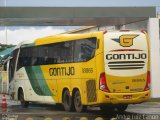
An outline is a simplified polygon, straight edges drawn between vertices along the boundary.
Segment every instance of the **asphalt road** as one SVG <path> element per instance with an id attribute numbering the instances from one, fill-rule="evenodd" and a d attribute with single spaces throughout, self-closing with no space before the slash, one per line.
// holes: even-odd
<path id="1" fill-rule="evenodd" d="M 0 116 L 1 120 L 130 120 L 130 119 L 134 120 L 138 120 L 142 119 L 147 120 L 160 120 L 160 103 L 158 102 L 148 102 L 141 104 L 134 105 L 130 105 L 124 113 L 119 113 L 107 114 L 101 113 L 101 112 L 98 107 L 91 107 L 87 109 L 89 110 L 83 113 L 69 112 L 62 111 L 64 110 L 62 109 L 58 109 L 55 105 L 37 104 L 30 104 L 28 108 L 23 108 L 21 107 L 19 102 L 15 101 L 11 101 L 8 97 L 7 101 L 8 107 L 5 109 L 0 108 L 0 112 L 1 112 Z"/>

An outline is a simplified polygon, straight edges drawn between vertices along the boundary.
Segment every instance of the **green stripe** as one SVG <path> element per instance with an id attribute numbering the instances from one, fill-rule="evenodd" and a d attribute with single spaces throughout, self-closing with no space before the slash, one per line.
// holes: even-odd
<path id="1" fill-rule="evenodd" d="M 29 66 L 25 67 L 26 71 L 27 74 L 30 82 L 32 86 L 32 87 L 36 94 L 41 95 L 43 95 L 43 93 L 40 88 L 39 84 L 36 78 L 35 74 L 33 70 L 33 67 L 27 67 Z"/>
<path id="2" fill-rule="evenodd" d="M 41 90 L 43 91 L 44 95 L 51 96 L 53 95 L 48 86 L 44 77 L 41 69 L 40 66 L 37 66 L 33 68 L 34 70 L 35 72 L 36 70 L 36 74 L 35 74 L 40 86 Z"/>
<path id="3" fill-rule="evenodd" d="M 111 39 L 114 40 L 116 42 L 120 43 L 120 39 Z"/>
<path id="4" fill-rule="evenodd" d="M 41 70 L 39 66 L 35 66 L 31 67 L 25 67 L 28 77 L 33 89 L 36 93 L 36 94 L 41 95 L 47 96 L 51 96 L 53 95 L 48 86 L 45 80 Z"/>

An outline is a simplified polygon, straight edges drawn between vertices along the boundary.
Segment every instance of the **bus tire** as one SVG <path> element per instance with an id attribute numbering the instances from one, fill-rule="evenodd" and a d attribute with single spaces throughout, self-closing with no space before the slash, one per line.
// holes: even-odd
<path id="1" fill-rule="evenodd" d="M 77 91 L 74 93 L 73 99 L 74 103 L 74 107 L 77 113 L 78 111 L 79 113 L 86 110 L 87 108 L 87 106 L 82 105 L 81 100 L 81 96 L 79 90 L 75 90 Z"/>
<path id="2" fill-rule="evenodd" d="M 118 112 L 122 113 L 127 109 L 128 105 L 126 104 L 122 105 L 120 105 L 116 106 Z"/>
<path id="3" fill-rule="evenodd" d="M 72 99 L 70 95 L 69 90 L 65 90 L 63 93 L 62 101 L 64 109 L 66 110 L 64 111 L 69 111 L 67 112 L 72 111 L 73 107 Z"/>
<path id="4" fill-rule="evenodd" d="M 23 90 L 20 90 L 19 93 L 19 99 L 21 103 L 21 105 L 23 108 L 27 108 L 29 104 L 29 102 L 24 100 L 24 95 Z"/>

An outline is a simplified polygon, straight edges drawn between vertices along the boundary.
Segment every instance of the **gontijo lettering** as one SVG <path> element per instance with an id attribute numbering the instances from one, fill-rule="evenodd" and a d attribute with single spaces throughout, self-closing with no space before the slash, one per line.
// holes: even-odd
<path id="1" fill-rule="evenodd" d="M 145 53 L 139 53 L 137 54 L 107 54 L 106 57 L 107 60 L 119 60 L 124 59 L 122 60 L 131 59 L 147 59 L 147 54 Z"/>
<path id="2" fill-rule="evenodd" d="M 75 75 L 75 68 L 73 67 L 58 67 L 54 68 L 50 68 L 49 71 L 50 76 L 70 76 Z"/>

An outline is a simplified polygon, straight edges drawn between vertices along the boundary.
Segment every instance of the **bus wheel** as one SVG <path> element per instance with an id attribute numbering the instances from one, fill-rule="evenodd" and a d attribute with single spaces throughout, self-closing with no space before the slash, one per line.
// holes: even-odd
<path id="1" fill-rule="evenodd" d="M 116 106 L 117 110 L 117 111 L 122 113 L 123 112 L 127 109 L 128 105 L 126 104 L 122 105 L 120 105 Z"/>
<path id="2" fill-rule="evenodd" d="M 72 99 L 68 90 L 65 90 L 63 94 L 63 96 L 62 100 L 65 111 L 71 111 L 73 107 Z"/>
<path id="3" fill-rule="evenodd" d="M 75 109 L 77 112 L 81 112 L 87 109 L 87 106 L 82 105 L 81 100 L 81 96 L 79 90 L 77 90 L 74 94 L 74 99 L 73 97 Z"/>
<path id="4" fill-rule="evenodd" d="M 20 90 L 19 95 L 19 99 L 21 103 L 21 105 L 23 108 L 27 108 L 29 104 L 29 102 L 24 100 L 24 94 L 22 90 Z"/>

